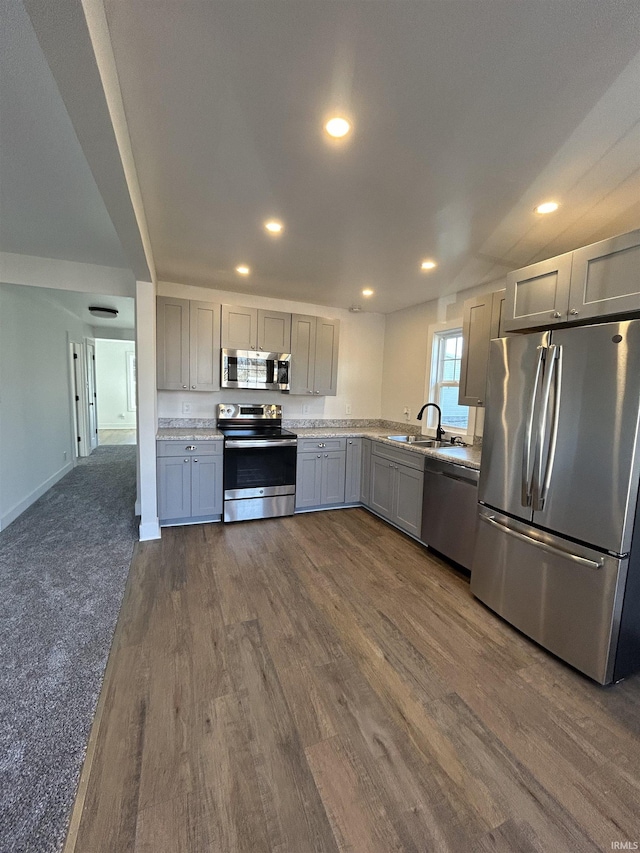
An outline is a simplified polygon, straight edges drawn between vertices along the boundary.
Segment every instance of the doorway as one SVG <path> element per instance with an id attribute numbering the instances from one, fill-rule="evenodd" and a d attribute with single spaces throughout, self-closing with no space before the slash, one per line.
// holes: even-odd
<path id="1" fill-rule="evenodd" d="M 95 338 L 95 367 L 97 399 L 99 403 L 97 410 L 97 436 L 100 445 L 137 444 L 136 379 L 135 342 L 131 340 L 122 340 Z"/>

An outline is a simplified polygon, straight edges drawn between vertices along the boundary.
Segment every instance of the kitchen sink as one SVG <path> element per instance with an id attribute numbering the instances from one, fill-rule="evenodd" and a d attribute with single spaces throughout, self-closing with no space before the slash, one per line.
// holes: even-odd
<path id="1" fill-rule="evenodd" d="M 442 446 L 443 442 L 432 439 L 425 439 L 420 436 L 410 435 L 391 435 L 386 438 L 400 443 L 409 444 L 424 447 L 431 447 L 438 448 Z"/>

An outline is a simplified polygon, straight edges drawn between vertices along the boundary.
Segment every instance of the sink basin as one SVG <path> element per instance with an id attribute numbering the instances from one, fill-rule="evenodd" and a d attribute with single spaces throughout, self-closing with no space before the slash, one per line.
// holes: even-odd
<path id="1" fill-rule="evenodd" d="M 430 439 L 425 439 L 420 436 L 412 435 L 391 435 L 386 438 L 401 443 L 425 447 L 433 447 L 437 448 L 441 446 L 443 442 Z"/>

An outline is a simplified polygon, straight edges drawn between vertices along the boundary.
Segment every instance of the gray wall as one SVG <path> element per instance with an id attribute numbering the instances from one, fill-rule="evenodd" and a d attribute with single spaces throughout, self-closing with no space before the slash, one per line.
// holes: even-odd
<path id="1" fill-rule="evenodd" d="M 0 284 L 0 529 L 4 527 L 73 467 L 74 454 L 68 347 L 68 335 L 79 342 L 92 333 L 91 328 L 50 300 L 37 288 L 14 285 Z"/>

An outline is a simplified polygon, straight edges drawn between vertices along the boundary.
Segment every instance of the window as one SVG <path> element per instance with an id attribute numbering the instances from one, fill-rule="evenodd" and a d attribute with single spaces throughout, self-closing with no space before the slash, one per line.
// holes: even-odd
<path id="1" fill-rule="evenodd" d="M 439 324 L 430 330 L 432 335 L 430 384 L 428 400 L 438 403 L 442 411 L 442 427 L 449 432 L 468 434 L 473 431 L 473 425 L 470 421 L 470 407 L 458 405 L 458 391 L 460 376 L 463 338 L 461 328 L 450 324 Z M 430 410 L 428 425 L 435 428 L 437 421 L 435 411 Z"/>

